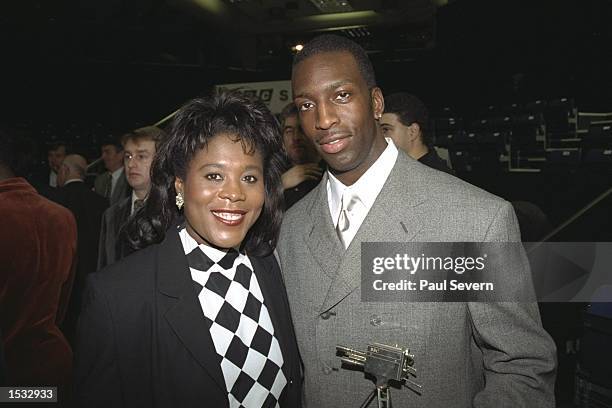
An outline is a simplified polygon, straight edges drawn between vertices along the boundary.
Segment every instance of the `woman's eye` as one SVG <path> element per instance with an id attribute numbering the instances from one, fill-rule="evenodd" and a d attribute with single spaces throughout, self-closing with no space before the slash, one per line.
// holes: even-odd
<path id="1" fill-rule="evenodd" d="M 257 177 L 250 175 L 243 177 L 243 179 L 248 183 L 256 183 L 258 181 Z"/>
<path id="2" fill-rule="evenodd" d="M 213 181 L 221 181 L 222 179 L 221 175 L 216 173 L 213 173 L 205 175 L 206 179 Z"/>

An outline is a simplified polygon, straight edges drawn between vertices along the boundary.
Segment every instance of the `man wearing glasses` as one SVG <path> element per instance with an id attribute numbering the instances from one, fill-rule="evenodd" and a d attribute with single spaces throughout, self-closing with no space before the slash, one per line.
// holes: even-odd
<path id="1" fill-rule="evenodd" d="M 120 235 L 121 229 L 131 214 L 143 206 L 150 189 L 150 167 L 156 152 L 156 148 L 165 135 L 164 131 L 156 127 L 145 127 L 133 131 L 123 136 L 122 143 L 124 150 L 124 169 L 128 183 L 132 189 L 132 195 L 124 199 L 107 209 L 103 215 L 99 243 L 98 270 L 99 270 L 129 254 L 131 251 L 124 239 Z"/>

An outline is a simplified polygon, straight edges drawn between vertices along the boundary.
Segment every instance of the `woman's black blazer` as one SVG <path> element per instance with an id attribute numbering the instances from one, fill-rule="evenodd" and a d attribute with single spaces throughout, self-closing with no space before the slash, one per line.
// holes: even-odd
<path id="1" fill-rule="evenodd" d="M 78 328 L 75 361 L 75 399 L 78 407 L 228 407 L 227 394 L 220 365 L 220 358 L 216 353 L 206 324 L 178 234 L 172 227 L 162 242 L 137 252 L 99 272 L 90 275 Z M 270 314 L 284 357 L 288 383 L 281 397 L 281 407 L 299 407 L 301 399 L 301 366 L 285 289 L 276 259 L 272 255 L 265 257 L 250 257 Z"/>

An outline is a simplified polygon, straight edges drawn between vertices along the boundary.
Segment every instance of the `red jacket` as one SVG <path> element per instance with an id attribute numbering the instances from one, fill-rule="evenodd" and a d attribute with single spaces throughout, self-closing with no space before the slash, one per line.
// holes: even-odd
<path id="1" fill-rule="evenodd" d="M 9 385 L 23 386 L 44 385 L 64 386 L 69 384 L 72 372 L 72 350 L 58 326 L 63 318 L 70 294 L 75 269 L 77 232 L 74 217 L 69 210 L 44 198 L 23 178 L 10 178 L 0 182 L 0 330 L 3 338 Z"/>

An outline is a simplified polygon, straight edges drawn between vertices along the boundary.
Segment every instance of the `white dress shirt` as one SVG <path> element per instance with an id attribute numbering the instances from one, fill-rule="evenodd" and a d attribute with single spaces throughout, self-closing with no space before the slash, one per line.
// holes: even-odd
<path id="1" fill-rule="evenodd" d="M 342 198 L 345 193 L 356 195 L 360 198 L 361 207 L 352 212 L 350 221 L 351 223 L 351 231 L 344 238 L 347 247 L 354 237 L 363 221 L 369 212 L 395 164 L 398 155 L 398 151 L 391 138 L 384 138 L 387 142 L 387 146 L 383 152 L 379 157 L 353 185 L 347 186 L 341 182 L 328 170 L 327 192 L 329 208 L 334 226 L 337 226 L 342 208 Z"/>
<path id="2" fill-rule="evenodd" d="M 123 173 L 124 171 L 124 167 L 122 166 L 111 174 L 112 178 L 111 183 L 111 189 L 109 198 L 113 196 L 112 195 L 115 189 L 117 182 L 119 178 Z"/>

